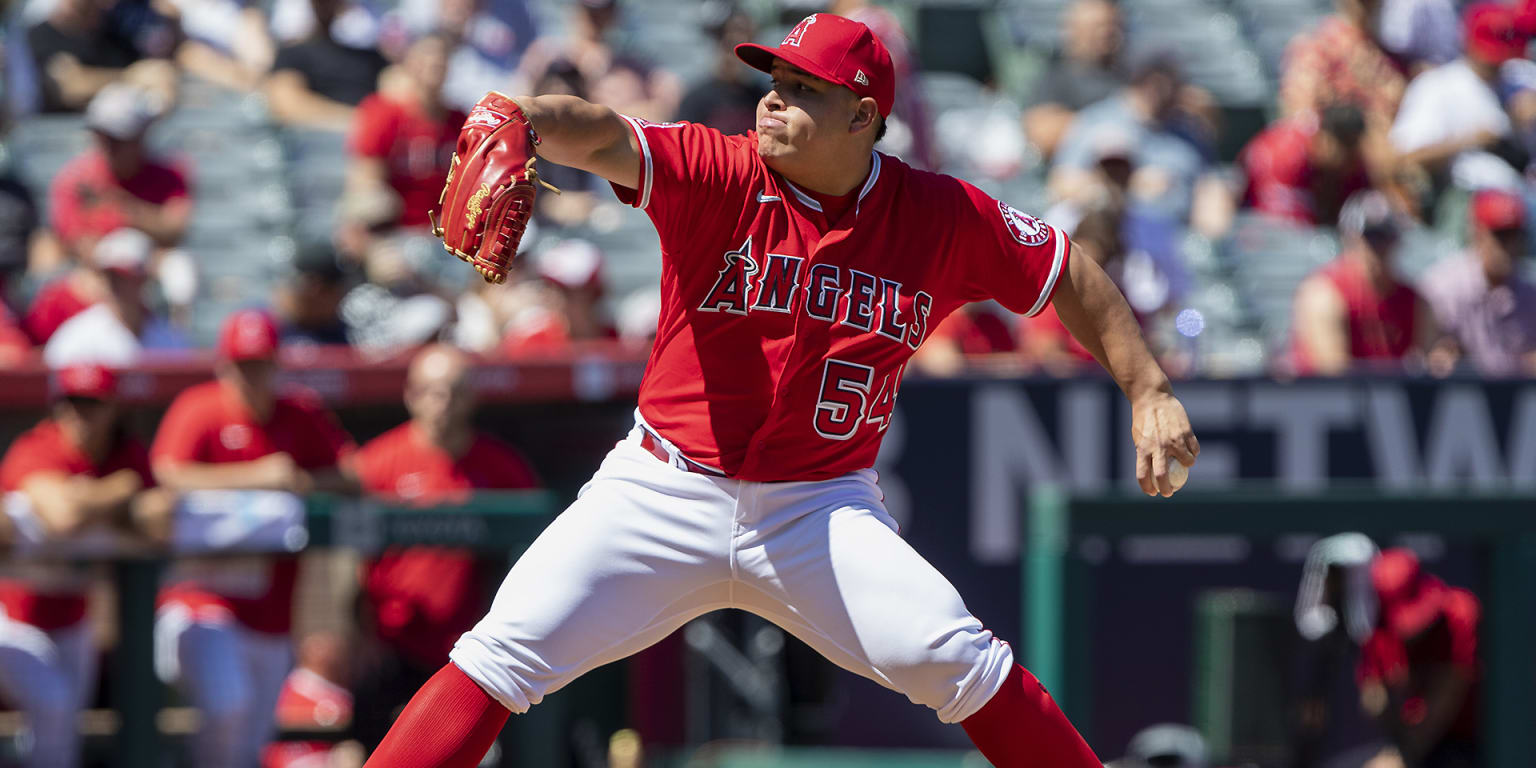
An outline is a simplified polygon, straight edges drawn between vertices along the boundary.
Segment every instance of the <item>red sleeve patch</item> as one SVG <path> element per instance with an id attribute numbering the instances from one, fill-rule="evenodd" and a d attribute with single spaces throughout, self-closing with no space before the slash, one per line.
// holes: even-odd
<path id="1" fill-rule="evenodd" d="M 964 282 L 968 286 L 966 295 L 959 297 L 962 301 L 995 299 L 1010 311 L 1027 316 L 1037 315 L 1049 304 L 1069 256 L 1069 241 L 1065 234 L 1055 227 L 1004 202 L 993 198 L 971 185 L 962 183 L 964 195 L 960 202 L 969 208 L 958 221 L 969 221 L 961 233 L 968 245 L 964 250 Z"/>

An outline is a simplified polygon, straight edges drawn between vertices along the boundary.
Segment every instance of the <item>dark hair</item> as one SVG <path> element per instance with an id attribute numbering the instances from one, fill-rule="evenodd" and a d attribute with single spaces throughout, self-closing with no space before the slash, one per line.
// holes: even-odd
<path id="1" fill-rule="evenodd" d="M 340 284 L 346 281 L 346 274 L 339 261 L 333 247 L 326 242 L 307 242 L 300 246 L 292 261 L 295 276 L 306 276 L 326 284 Z"/>
<path id="2" fill-rule="evenodd" d="M 1323 109 L 1320 115 L 1320 129 L 1336 138 L 1347 146 L 1353 146 L 1358 143 L 1365 131 L 1365 122 L 1362 110 L 1354 104 L 1344 103 L 1329 106 Z"/>
<path id="3" fill-rule="evenodd" d="M 1144 51 L 1133 57 L 1130 67 L 1130 84 L 1140 86 L 1156 76 L 1166 77 L 1176 82 L 1184 82 L 1183 69 L 1176 54 L 1171 50 L 1163 48 L 1156 48 Z"/>
<path id="4" fill-rule="evenodd" d="M 881 116 L 876 135 L 876 143 L 878 144 L 885 137 L 887 130 L 887 119 Z"/>

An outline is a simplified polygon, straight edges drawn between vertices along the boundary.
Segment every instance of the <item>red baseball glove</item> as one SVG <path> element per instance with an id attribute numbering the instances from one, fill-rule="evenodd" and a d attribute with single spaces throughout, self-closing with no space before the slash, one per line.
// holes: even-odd
<path id="1" fill-rule="evenodd" d="M 534 167 L 536 145 L 540 142 L 525 114 L 511 98 L 493 91 L 486 94 L 473 108 L 460 132 L 439 206 L 441 212 L 432 218 L 433 234 L 443 238 L 447 250 L 472 265 L 488 283 L 503 283 L 532 213 L 537 183 L 559 192 L 539 179 Z"/>

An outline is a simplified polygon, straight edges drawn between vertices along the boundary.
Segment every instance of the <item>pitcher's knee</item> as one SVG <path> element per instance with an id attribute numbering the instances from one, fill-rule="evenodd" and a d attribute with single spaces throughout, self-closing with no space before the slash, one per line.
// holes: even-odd
<path id="1" fill-rule="evenodd" d="M 491 696 L 514 714 L 522 714 L 542 701 L 543 696 L 570 681 L 524 645 L 516 642 L 498 639 L 472 629 L 460 637 L 449 656 L 450 661 Z"/>
<path id="2" fill-rule="evenodd" d="M 1011 648 L 987 631 L 978 627 L 933 638 L 928 642 L 896 654 L 880 668 L 894 686 L 914 702 L 933 709 L 941 721 L 947 723 L 960 722 L 981 708 L 996 692 L 1012 668 L 1013 658 Z"/>

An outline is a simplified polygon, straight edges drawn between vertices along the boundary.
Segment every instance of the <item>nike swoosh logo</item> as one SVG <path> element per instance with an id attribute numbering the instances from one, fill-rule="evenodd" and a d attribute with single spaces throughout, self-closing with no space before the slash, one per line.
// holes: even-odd
<path id="1" fill-rule="evenodd" d="M 773 196 L 767 195 L 760 191 L 757 195 L 757 201 L 760 203 L 777 202 L 782 200 L 782 198 L 778 196 Z"/>

